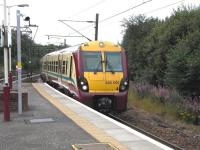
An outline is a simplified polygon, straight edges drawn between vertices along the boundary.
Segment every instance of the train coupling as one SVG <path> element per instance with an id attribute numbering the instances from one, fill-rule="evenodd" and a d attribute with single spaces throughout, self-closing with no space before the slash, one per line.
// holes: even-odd
<path id="1" fill-rule="evenodd" d="M 112 108 L 112 99 L 111 99 L 108 97 L 102 97 L 98 99 L 97 102 L 96 107 L 97 105 L 97 110 L 103 113 L 105 113 L 109 112 Z"/>

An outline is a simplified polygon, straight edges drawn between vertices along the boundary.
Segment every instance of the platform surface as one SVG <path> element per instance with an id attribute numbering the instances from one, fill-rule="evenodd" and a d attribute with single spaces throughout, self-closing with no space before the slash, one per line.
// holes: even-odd
<path id="1" fill-rule="evenodd" d="M 0 150 L 71 150 L 73 144 L 82 144 L 97 143 L 98 141 L 93 137 L 82 129 L 72 121 L 46 100 L 34 89 L 30 83 L 23 83 L 22 87 L 28 91 L 29 97 L 29 106 L 30 110 L 20 115 L 16 112 L 11 114 L 11 122 L 3 122 L 3 113 L 0 113 Z"/>

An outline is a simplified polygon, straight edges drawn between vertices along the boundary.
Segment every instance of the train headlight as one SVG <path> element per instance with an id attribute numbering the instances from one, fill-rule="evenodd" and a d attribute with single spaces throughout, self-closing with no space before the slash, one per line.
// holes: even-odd
<path id="1" fill-rule="evenodd" d="M 127 86 L 128 84 L 128 82 L 126 81 L 124 81 L 124 85 Z"/>
<path id="2" fill-rule="evenodd" d="M 89 91 L 89 87 L 88 84 L 87 79 L 82 76 L 78 78 L 78 85 L 81 90 L 85 92 L 88 92 Z"/>
<path id="3" fill-rule="evenodd" d="M 86 85 L 83 85 L 82 88 L 85 92 L 87 89 L 88 89 Z"/>
<path id="4" fill-rule="evenodd" d="M 125 91 L 126 88 L 125 85 L 121 85 L 121 88 L 120 86 L 121 91 Z"/>
<path id="5" fill-rule="evenodd" d="M 128 78 L 123 78 L 120 83 L 119 90 L 121 92 L 128 90 L 129 86 L 129 82 Z"/>

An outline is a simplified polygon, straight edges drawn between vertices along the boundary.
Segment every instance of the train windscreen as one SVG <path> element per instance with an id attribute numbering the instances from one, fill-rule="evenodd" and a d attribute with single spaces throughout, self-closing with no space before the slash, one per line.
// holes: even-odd
<path id="1" fill-rule="evenodd" d="M 105 52 L 106 64 L 106 71 L 109 72 L 121 72 L 122 70 L 122 66 L 121 53 L 119 52 Z"/>
<path id="2" fill-rule="evenodd" d="M 102 61 L 101 52 L 83 52 L 82 55 L 83 57 L 84 71 L 93 72 L 101 72 L 102 70 Z"/>

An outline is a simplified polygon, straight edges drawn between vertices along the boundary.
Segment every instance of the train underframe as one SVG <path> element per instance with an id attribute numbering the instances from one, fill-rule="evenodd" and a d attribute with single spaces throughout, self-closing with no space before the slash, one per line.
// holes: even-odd
<path id="1" fill-rule="evenodd" d="M 126 110 L 127 102 L 127 92 L 117 93 L 89 93 L 81 92 L 80 90 L 80 96 L 77 100 L 99 111 L 104 113 L 112 111 L 121 112 Z"/>

